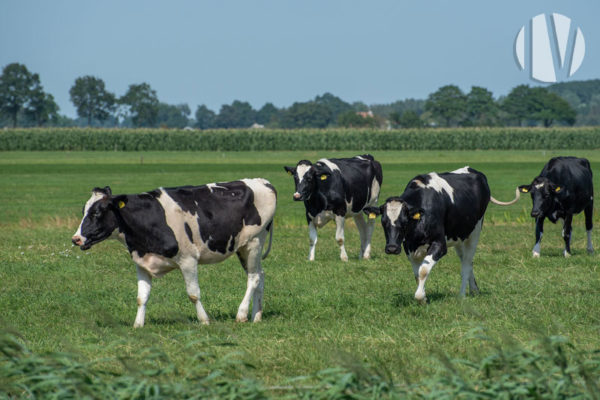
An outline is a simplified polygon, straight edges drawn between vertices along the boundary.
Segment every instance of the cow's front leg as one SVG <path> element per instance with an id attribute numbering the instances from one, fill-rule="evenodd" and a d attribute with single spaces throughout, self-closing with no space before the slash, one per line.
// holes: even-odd
<path id="1" fill-rule="evenodd" d="M 252 238 L 246 246 L 238 250 L 238 256 L 246 270 L 247 274 L 247 288 L 245 294 L 239 307 L 236 318 L 236 322 L 246 322 L 248 319 L 248 314 L 251 298 L 253 303 L 252 312 L 252 320 L 257 323 L 262 319 L 264 282 L 264 275 L 261 264 L 262 249 L 266 236 L 266 231 L 264 236 Z"/>
<path id="2" fill-rule="evenodd" d="M 429 274 L 437 262 L 447 251 L 445 241 L 442 243 L 436 242 L 432 243 L 428 250 L 427 254 L 424 258 L 419 267 L 418 274 L 418 287 L 415 293 L 415 299 L 424 305 L 426 302 L 425 284 Z"/>
<path id="3" fill-rule="evenodd" d="M 541 244 L 541 240 L 543 235 L 544 217 L 537 217 L 536 220 L 535 242 L 535 244 L 532 251 L 532 256 L 538 258 L 536 257 L 540 257 Z"/>
<path id="4" fill-rule="evenodd" d="M 146 304 L 149 298 L 150 293 L 152 284 L 152 278 L 150 274 L 144 269 L 137 265 L 136 264 L 136 268 L 138 284 L 137 305 L 138 305 L 137 312 L 133 328 L 139 328 L 144 326 Z"/>
<path id="5" fill-rule="evenodd" d="M 200 298 L 200 291 L 198 283 L 197 260 L 193 258 L 187 258 L 180 261 L 179 265 L 185 282 L 186 290 L 189 299 L 195 306 L 198 318 L 201 323 L 207 325 L 209 324 L 209 318 L 202 305 Z"/>
<path id="6" fill-rule="evenodd" d="M 313 221 L 311 221 L 308 226 L 309 230 L 309 246 L 310 244 L 308 260 L 310 261 L 314 261 L 315 257 L 315 250 L 316 244 L 318 239 L 317 228 Z"/>
<path id="7" fill-rule="evenodd" d="M 563 233 L 562 231 L 564 242 L 565 240 L 565 248 L 563 252 L 564 257 L 570 257 L 571 253 L 570 244 L 571 240 L 572 226 L 572 221 L 573 215 L 568 213 L 565 217 L 563 225 Z"/>
<path id="8" fill-rule="evenodd" d="M 593 202 L 590 202 L 586 208 L 584 209 L 585 221 L 587 237 L 587 251 L 590 255 L 594 252 L 592 244 L 592 229 L 593 225 L 592 221 L 593 213 Z"/>
<path id="9" fill-rule="evenodd" d="M 348 257 L 345 249 L 344 240 L 344 231 L 345 217 L 336 215 L 335 217 L 336 229 L 336 233 L 335 237 L 337 242 L 340 247 L 340 259 L 343 261 L 348 261 Z"/>

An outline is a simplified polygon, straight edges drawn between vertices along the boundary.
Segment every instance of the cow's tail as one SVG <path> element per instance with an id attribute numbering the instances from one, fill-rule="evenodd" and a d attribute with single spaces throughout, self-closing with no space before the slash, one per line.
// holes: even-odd
<path id="1" fill-rule="evenodd" d="M 520 199 L 520 193 L 519 188 L 516 188 L 516 195 L 514 200 L 507 202 L 502 202 L 495 199 L 494 197 L 490 196 L 490 201 L 495 204 L 498 205 L 502 206 L 506 206 L 514 204 Z"/>
<path id="2" fill-rule="evenodd" d="M 274 230 L 273 223 L 273 219 L 269 224 L 268 231 L 269 229 L 269 243 L 266 252 L 263 254 L 262 259 L 262 260 L 266 259 L 266 258 L 270 252 L 272 243 L 273 233 L 273 228 Z"/>

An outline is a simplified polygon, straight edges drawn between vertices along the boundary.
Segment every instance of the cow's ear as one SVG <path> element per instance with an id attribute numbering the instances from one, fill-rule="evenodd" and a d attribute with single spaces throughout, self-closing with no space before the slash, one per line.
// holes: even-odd
<path id="1" fill-rule="evenodd" d="M 126 195 L 120 195 L 112 197 L 111 196 L 110 202 L 113 207 L 118 209 L 122 209 L 126 207 L 128 202 L 128 199 Z"/>
<path id="2" fill-rule="evenodd" d="M 107 195 L 110 196 L 112 195 L 112 192 L 110 187 L 109 186 L 105 186 L 104 190 Z"/>
<path id="3" fill-rule="evenodd" d="M 381 215 L 382 211 L 382 207 L 365 207 L 363 210 L 363 212 L 367 215 L 368 219 L 375 219 L 378 217 L 377 216 Z"/>
<path id="4" fill-rule="evenodd" d="M 408 213 L 409 219 L 416 220 L 416 221 L 420 220 L 423 216 L 424 211 L 423 210 L 422 208 L 415 207 L 411 209 L 410 209 Z"/>
<path id="5" fill-rule="evenodd" d="M 518 187 L 518 188 L 521 193 L 526 193 L 530 192 L 531 188 L 531 185 L 522 185 Z"/>
<path id="6" fill-rule="evenodd" d="M 290 175 L 294 175 L 295 173 L 295 169 L 294 167 L 284 166 L 284 170 Z"/>

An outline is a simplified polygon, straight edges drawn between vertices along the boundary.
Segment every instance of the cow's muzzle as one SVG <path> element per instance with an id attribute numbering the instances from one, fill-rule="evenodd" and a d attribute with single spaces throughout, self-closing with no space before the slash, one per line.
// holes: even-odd
<path id="1" fill-rule="evenodd" d="M 72 237 L 72 243 L 77 246 L 81 246 L 83 243 L 82 238 L 80 236 L 76 235 Z"/>
<path id="2" fill-rule="evenodd" d="M 302 194 L 301 194 L 297 192 L 296 191 L 293 195 L 293 199 L 296 201 L 300 201 L 304 199 L 303 198 Z"/>
<path id="3" fill-rule="evenodd" d="M 385 253 L 388 254 L 399 254 L 401 251 L 401 246 L 400 246 L 393 244 L 387 244 L 385 248 Z"/>

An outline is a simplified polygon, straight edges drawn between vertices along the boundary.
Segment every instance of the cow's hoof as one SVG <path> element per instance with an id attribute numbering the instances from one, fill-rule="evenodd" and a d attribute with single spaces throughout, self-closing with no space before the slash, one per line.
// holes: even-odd
<path id="1" fill-rule="evenodd" d="M 239 314 L 236 318 L 236 322 L 241 323 L 247 322 L 248 320 L 247 316 L 239 316 Z"/>
<path id="2" fill-rule="evenodd" d="M 208 320 L 200 320 L 200 323 L 203 325 L 210 325 L 210 321 Z"/>
<path id="3" fill-rule="evenodd" d="M 538 258 L 540 257 L 540 253 L 535 251 L 534 252 L 533 250 L 532 255 L 534 258 Z"/>
<path id="4" fill-rule="evenodd" d="M 567 258 L 571 257 L 571 254 L 565 250 L 563 253 L 564 257 Z"/>
<path id="5" fill-rule="evenodd" d="M 591 255 L 594 254 L 594 249 L 592 248 L 588 248 L 587 251 L 587 253 Z"/>
<path id="6" fill-rule="evenodd" d="M 257 312 L 253 319 L 253 321 L 254 323 L 261 322 L 262 318 L 262 312 Z"/>
<path id="7" fill-rule="evenodd" d="M 416 299 L 418 303 L 422 305 L 426 305 L 427 303 L 427 299 L 428 298 L 424 297 L 421 299 Z"/>
<path id="8" fill-rule="evenodd" d="M 135 323 L 134 322 L 133 328 L 135 329 L 142 328 L 144 325 L 143 324 Z"/>

